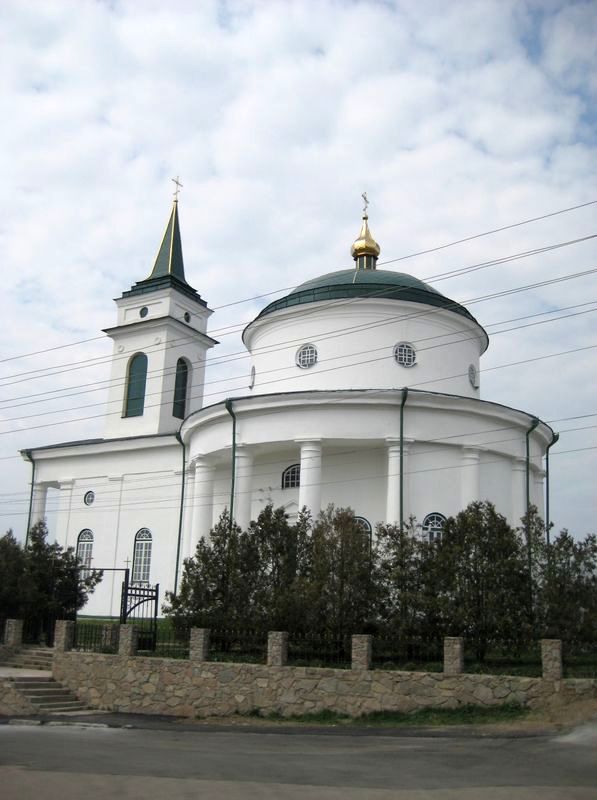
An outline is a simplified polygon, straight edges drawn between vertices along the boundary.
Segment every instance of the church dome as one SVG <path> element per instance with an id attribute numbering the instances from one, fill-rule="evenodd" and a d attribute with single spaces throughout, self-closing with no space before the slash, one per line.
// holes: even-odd
<path id="1" fill-rule="evenodd" d="M 368 269 L 357 270 L 347 269 L 325 274 L 302 283 L 287 295 L 274 301 L 265 307 L 257 317 L 259 319 L 276 311 L 310 303 L 348 298 L 369 298 L 390 299 L 429 305 L 445 309 L 479 324 L 465 307 L 443 295 L 431 286 L 411 275 L 390 270 Z"/>

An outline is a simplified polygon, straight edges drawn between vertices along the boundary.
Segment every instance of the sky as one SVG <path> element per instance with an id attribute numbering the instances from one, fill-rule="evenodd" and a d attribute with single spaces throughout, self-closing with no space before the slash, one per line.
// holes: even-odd
<path id="1" fill-rule="evenodd" d="M 597 530 L 597 238 L 597 96 L 597 4 L 593 2 L 378 0 L 216 1 L 1 0 L 0 7 L 0 254 L 2 266 L 0 373 L 0 529 L 25 535 L 31 468 L 19 455 L 19 449 L 102 435 L 111 343 L 100 331 L 116 323 L 114 298 L 150 272 L 172 204 L 172 177 L 181 176 L 180 218 L 187 279 L 214 310 L 209 331 L 220 342 L 214 359 L 243 350 L 239 331 L 264 305 L 310 277 L 353 266 L 349 249 L 360 228 L 361 192 L 368 191 L 371 232 L 382 247 L 379 265 L 413 274 L 467 307 L 490 334 L 490 346 L 481 363 L 481 397 L 534 413 L 562 434 L 551 452 L 551 512 L 556 529 L 567 527 L 578 537 Z M 247 390 L 248 358 L 208 366 L 205 404 Z M 497 259 L 498 263 L 446 280 L 441 274 Z M 505 230 L 457 244 L 451 243 L 500 228 Z"/>

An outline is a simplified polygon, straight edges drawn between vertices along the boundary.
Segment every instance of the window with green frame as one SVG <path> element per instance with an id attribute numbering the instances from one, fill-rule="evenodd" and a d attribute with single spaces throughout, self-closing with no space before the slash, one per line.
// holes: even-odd
<path id="1" fill-rule="evenodd" d="M 127 387 L 124 416 L 127 417 L 139 416 L 143 415 L 146 388 L 147 370 L 148 361 L 147 356 L 143 353 L 137 353 L 131 359 L 128 366 Z"/>
<path id="2" fill-rule="evenodd" d="M 186 412 L 188 384 L 189 368 L 185 358 L 179 358 L 177 362 L 175 380 L 173 407 L 172 413 L 175 418 L 184 419 Z"/>

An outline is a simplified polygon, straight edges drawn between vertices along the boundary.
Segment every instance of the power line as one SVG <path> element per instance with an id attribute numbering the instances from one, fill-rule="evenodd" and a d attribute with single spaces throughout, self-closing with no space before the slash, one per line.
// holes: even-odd
<path id="1" fill-rule="evenodd" d="M 355 332 L 392 324 L 399 320 L 405 320 L 439 313 L 459 306 L 459 303 L 454 302 L 443 308 L 432 308 L 406 315 L 398 315 L 373 323 L 364 323 L 360 325 L 354 325 L 327 332 L 324 336 L 317 336 L 319 341 L 341 335 L 349 331 Z M 536 283 L 466 300 L 467 305 L 485 301 L 561 282 L 587 276 L 597 272 L 597 268 L 593 268 L 572 274 L 568 274 Z M 302 341 L 302 339 L 291 339 L 281 343 L 279 342 L 274 346 L 268 346 L 261 348 L 257 348 L 250 354 L 244 351 L 225 356 L 218 360 L 210 362 L 209 367 L 218 366 L 240 358 L 247 358 L 260 352 L 267 354 L 281 350 L 283 345 L 290 345 Z M 44 378 L 81 368 L 71 364 L 65 369 L 56 369 L 53 373 L 49 372 L 42 376 L 34 376 Z M 99 382 L 92 382 L 79 386 L 94 386 L 100 383 L 112 384 L 110 380 Z M 38 395 L 54 394 L 59 390 L 48 390 Z M 148 374 L 161 374 L 163 370 L 151 370 Z M 124 356 L 116 357 L 112 360 L 122 358 L 130 358 L 130 353 Z M 151 353 L 151 347 L 157 347 L 161 348 L 161 344 L 145 348 Z M 10 398 L 2 402 L 6 403 L 19 398 Z M 125 381 L 121 381 L 116 384 L 122 386 Z M 234 379 L 227 378 L 222 381 L 224 382 Z M 24 382 L 24 380 L 11 382 L 14 383 Z M 352 301 L 357 300 L 363 298 L 353 298 Z M 27 397 L 36 396 L 29 393 Z M 76 385 L 69 388 L 80 388 Z M 9 382 L 4 385 L 11 385 Z"/>
<path id="2" fill-rule="evenodd" d="M 170 498 L 157 498 L 146 500 L 131 501 L 123 504 L 99 508 L 95 510 L 104 513 L 112 513 L 119 508 L 132 508 L 136 506 L 142 506 L 147 507 L 148 503 L 161 503 L 161 510 L 178 510 L 180 506 L 179 496 Z M 385 472 L 372 475 L 349 478 L 345 477 L 331 481 L 321 481 L 321 486 L 382 480 L 397 474 Z M 461 464 L 422 468 L 418 470 L 409 469 L 405 470 L 404 475 L 415 475 L 469 468 Z M 597 445 L 553 452 L 550 457 L 592 450 L 597 450 Z M 213 493 L 213 498 L 221 497 L 220 503 L 229 499 L 229 490 L 222 491 Z M 192 503 L 185 506 L 189 510 L 217 504 L 213 503 Z M 29 513 L 25 511 L 21 512 L 14 512 L 0 513 L 0 517 L 5 516 L 20 516 Z M 502 463 L 503 457 L 498 459 L 484 461 L 484 465 Z M 255 494 L 257 490 L 253 488 L 244 492 L 237 492 L 236 496 L 244 494 Z M 174 500 L 174 505 L 163 505 Z M 160 487 L 149 487 L 153 489 Z M 55 512 L 57 508 L 50 511 Z"/>
<path id="3" fill-rule="evenodd" d="M 597 199 L 524 220 L 472 235 L 447 243 L 392 259 L 379 262 L 380 266 L 395 263 L 439 251 L 464 243 L 511 229 L 529 224 L 597 204 Z M 102 336 L 97 336 L 52 347 L 0 359 L 0 363 L 4 363 L 50 352 L 57 350 L 104 339 Z M 294 285 L 273 290 L 269 292 L 256 295 L 216 306 L 211 310 L 215 311 L 225 308 L 231 307 L 267 297 L 287 291 L 292 290 Z"/>
<path id="4" fill-rule="evenodd" d="M 102 401 L 64 408 L 54 409 L 47 411 L 40 411 L 30 414 L 4 418 L 1 422 L 17 421 L 69 412 L 117 403 L 121 406 L 121 398 L 111 401 Z M 597 311 L 597 306 L 587 310 L 526 324 L 495 331 L 493 335 L 498 335 L 563 320 Z M 331 357 L 320 363 L 326 363 L 354 356 L 388 350 L 388 345 L 386 344 L 378 348 L 369 348 L 365 351 L 353 352 Z M 441 343 L 428 347 L 419 348 L 420 352 L 447 346 L 457 345 L 467 341 L 473 340 L 477 337 L 467 337 Z M 413 345 L 444 338 L 455 334 L 441 334 L 436 336 L 426 337 L 412 341 Z M 236 375 L 224 379 L 204 382 L 203 386 L 221 383 L 239 379 L 244 380 L 244 376 Z M 285 367 L 262 371 L 260 375 L 282 372 L 293 367 Z M 519 319 L 526 319 L 547 314 L 555 313 L 555 310 L 518 318 Z M 173 401 L 170 397 L 161 403 L 147 406 L 149 408 L 166 405 Z M 146 393 L 145 398 L 164 394 L 162 390 Z M 30 401 L 14 407 L 39 403 L 41 401 Z M 508 320 L 492 324 L 496 325 L 507 324 Z M 351 364 L 342 366 L 347 369 Z M 168 393 L 173 395 L 174 388 Z M 12 406 L 5 406 L 4 411 Z M 588 305 L 588 303 L 578 305 Z M 120 385 L 124 385 L 123 381 Z"/>

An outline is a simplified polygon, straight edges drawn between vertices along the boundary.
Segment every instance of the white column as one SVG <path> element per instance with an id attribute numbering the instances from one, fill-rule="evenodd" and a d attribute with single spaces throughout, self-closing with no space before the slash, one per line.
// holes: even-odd
<path id="1" fill-rule="evenodd" d="M 523 458 L 515 458 L 512 463 L 512 515 L 511 524 L 515 527 L 521 525 L 520 521 L 526 512 L 526 460 Z"/>
<path id="2" fill-rule="evenodd" d="M 193 554 L 190 550 L 191 545 L 192 522 L 194 506 L 195 478 L 195 465 L 191 461 L 187 466 L 185 472 L 184 502 L 183 506 L 182 525 L 182 534 L 180 560 L 179 569 L 182 570 L 183 560 Z"/>
<path id="3" fill-rule="evenodd" d="M 122 568 L 124 562 L 119 559 L 120 535 L 120 524 L 122 511 L 123 497 L 124 475 L 109 475 L 107 479 L 110 496 L 118 499 L 113 501 L 116 505 L 116 511 L 110 512 L 110 517 L 114 522 L 113 533 L 114 537 L 113 542 L 112 567 L 114 570 Z M 104 578 L 98 591 L 101 591 L 101 587 L 110 580 L 110 616 L 118 616 L 120 612 L 121 588 L 123 577 L 123 573 L 114 571 L 109 573 L 104 573 Z"/>
<path id="4" fill-rule="evenodd" d="M 386 502 L 386 522 L 389 524 L 400 524 L 400 442 L 396 439 L 386 439 L 387 451 L 387 479 Z"/>
<path id="5" fill-rule="evenodd" d="M 400 457 L 400 439 L 387 439 L 387 480 L 386 503 L 386 523 L 391 524 L 400 524 L 401 519 L 407 520 L 409 480 L 407 466 L 409 447 L 414 440 L 409 438 L 404 438 L 402 449 L 402 490 L 404 509 L 400 508 L 400 490 L 401 480 Z"/>
<path id="6" fill-rule="evenodd" d="M 209 539 L 210 532 L 213 522 L 213 489 L 215 469 L 205 458 L 196 458 L 194 462 L 194 476 L 190 520 L 190 530 L 186 546 L 186 557 L 193 556 L 198 541 L 202 537 Z"/>
<path id="7" fill-rule="evenodd" d="M 74 541 L 69 541 L 69 527 L 72 502 L 72 496 L 74 483 L 74 479 L 70 478 L 63 478 L 58 481 L 59 492 L 58 512 L 56 522 L 56 539 L 65 547 L 72 546 L 76 548 L 77 540 L 79 531 L 76 531 Z"/>
<path id="8" fill-rule="evenodd" d="M 297 440 L 300 445 L 300 465 L 299 512 L 305 506 L 311 513 L 313 518 L 317 517 L 321 509 L 321 488 L 322 466 L 322 447 L 321 440 Z"/>
<path id="9" fill-rule="evenodd" d="M 31 513 L 30 526 L 34 525 L 46 517 L 46 506 L 48 486 L 42 483 L 36 483 L 34 486 L 31 509 Z"/>
<path id="10" fill-rule="evenodd" d="M 461 509 L 466 508 L 469 504 L 480 500 L 480 452 L 477 447 L 462 447 L 461 462 Z"/>
<path id="11" fill-rule="evenodd" d="M 236 452 L 235 491 L 235 503 L 234 514 L 235 522 L 244 530 L 249 526 L 251 519 L 252 491 L 253 473 L 253 455 L 246 447 L 238 446 Z"/>
<path id="12" fill-rule="evenodd" d="M 544 470 L 540 468 L 535 469 L 531 468 L 531 501 L 537 508 L 540 515 L 543 519 L 545 515 L 544 498 L 544 481 L 546 474 Z"/>

